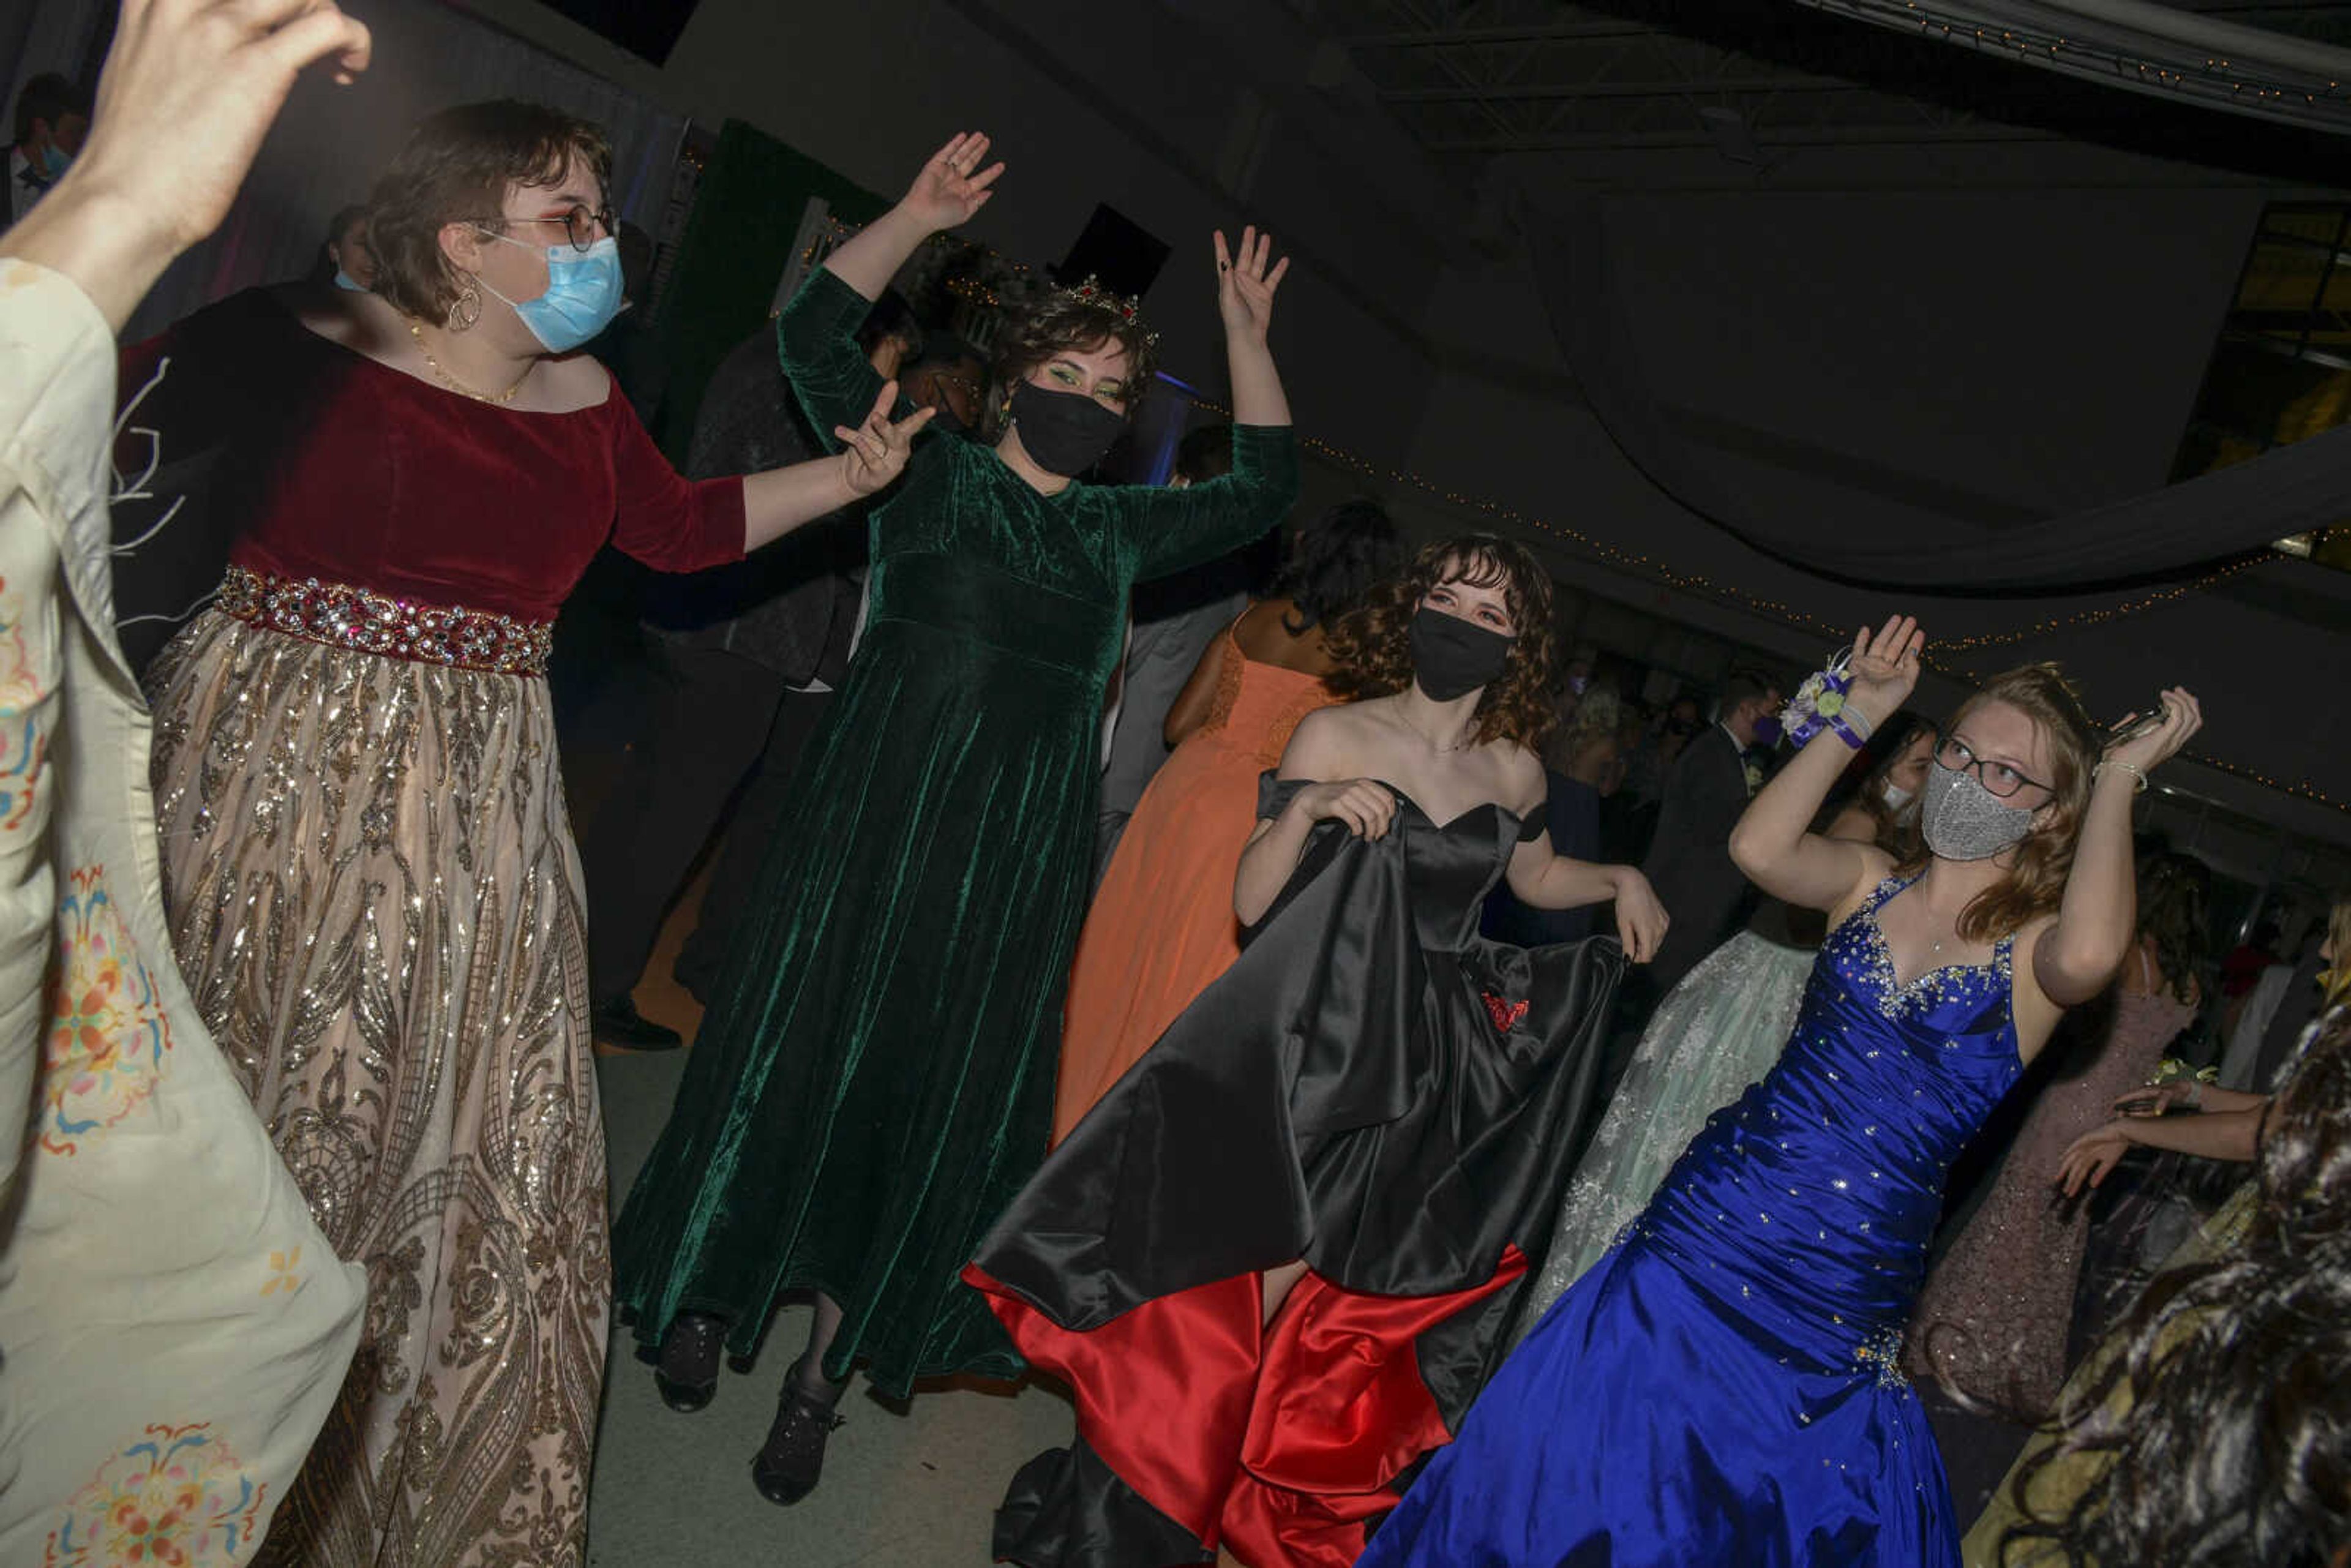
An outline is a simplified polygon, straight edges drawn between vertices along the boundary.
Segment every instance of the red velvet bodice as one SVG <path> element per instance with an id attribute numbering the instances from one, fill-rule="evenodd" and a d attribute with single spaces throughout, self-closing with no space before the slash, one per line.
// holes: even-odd
<path id="1" fill-rule="evenodd" d="M 615 385 L 601 404 L 564 414 L 528 413 L 469 399 L 398 371 L 308 330 L 273 295 L 253 289 L 203 311 L 122 354 L 121 395 L 131 399 L 168 356 L 163 380 L 127 423 L 155 430 L 163 464 L 209 455 L 211 505 L 235 521 L 232 562 L 277 576 L 353 584 L 398 598 L 549 622 L 605 541 L 658 570 L 689 571 L 742 558 L 745 523 L 741 480 L 685 481 L 670 466 Z"/>

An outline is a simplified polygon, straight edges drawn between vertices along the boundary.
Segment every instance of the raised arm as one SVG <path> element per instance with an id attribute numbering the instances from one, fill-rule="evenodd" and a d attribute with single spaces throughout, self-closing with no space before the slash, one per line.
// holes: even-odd
<path id="1" fill-rule="evenodd" d="M 1229 251 L 1221 231 L 1214 235 L 1218 298 L 1234 398 L 1233 470 L 1218 479 L 1186 487 L 1133 491 L 1124 521 L 1143 580 L 1218 557 L 1254 539 L 1280 523 L 1297 498 L 1299 484 L 1290 412 L 1267 342 L 1274 295 L 1288 268 L 1288 260 L 1272 261 L 1272 241 L 1251 226 L 1244 229 L 1238 255 Z"/>
<path id="2" fill-rule="evenodd" d="M 2077 1006 L 2097 995 L 2109 983 L 2136 936 L 2136 883 L 2131 816 L 2132 795 L 2146 787 L 2146 773 L 2179 750 L 2200 727 L 2200 707 L 2183 687 L 2161 694 L 2167 716 L 2155 729 L 2109 751 L 2095 769 L 2091 800 L 2084 820 L 2056 920 L 2043 930 L 2032 948 L 2032 977 L 2045 995 L 2060 1007 Z"/>
<path id="3" fill-rule="evenodd" d="M 1732 830 L 1730 855 L 1742 872 L 1762 890 L 1791 904 L 1834 913 L 1883 871 L 1885 856 L 1869 844 L 1813 833 L 1808 828 L 1853 756 L 1846 743 L 1831 730 L 1823 729 L 1764 787 Z M 1873 729 L 1897 711 L 1917 681 L 1924 639 L 1913 617 L 1895 616 L 1874 636 L 1865 627 L 1858 633 L 1847 668 L 1853 682 L 1843 701 L 1847 713 L 1858 712 Z"/>
<path id="4" fill-rule="evenodd" d="M 965 222 L 991 198 L 989 187 L 1003 170 L 1000 163 L 974 173 L 989 143 L 985 135 L 962 132 L 927 161 L 899 204 L 843 243 L 796 294 L 778 321 L 778 353 L 787 377 L 820 435 L 861 423 L 883 382 L 855 343 L 855 333 L 893 276 L 928 236 Z"/>

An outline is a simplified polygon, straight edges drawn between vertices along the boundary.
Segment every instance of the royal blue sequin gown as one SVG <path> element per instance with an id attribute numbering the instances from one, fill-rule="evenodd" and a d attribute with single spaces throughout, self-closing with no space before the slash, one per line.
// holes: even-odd
<path id="1" fill-rule="evenodd" d="M 1908 883 L 1888 880 L 1823 944 L 1790 1044 L 1768 1076 L 1708 1121 L 1625 1238 L 1555 1304 L 1480 1396 L 1463 1426 L 1374 1537 L 1359 1568 L 1598 1567 L 1957 1568 L 1959 1539 L 1944 1471 L 1919 1399 L 1899 1373 L 1899 1334 L 1918 1288 L 1950 1161 L 2019 1075 L 2008 940 L 1989 965 L 1937 969 L 1899 988 L 1876 913 Z"/>

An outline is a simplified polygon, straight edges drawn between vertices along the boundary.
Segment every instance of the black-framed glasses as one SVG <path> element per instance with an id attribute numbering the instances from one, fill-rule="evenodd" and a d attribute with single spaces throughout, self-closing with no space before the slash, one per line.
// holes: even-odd
<path id="1" fill-rule="evenodd" d="M 1966 744 L 1952 734 L 1941 735 L 1935 755 L 1937 762 L 1955 771 L 1973 771 L 1985 789 L 1998 798 L 2006 800 L 2029 786 L 2053 791 L 2053 786 L 2029 777 L 2007 764 L 1978 758 Z"/>
<path id="2" fill-rule="evenodd" d="M 575 250 L 585 253 L 601 238 L 616 233 L 616 214 L 609 205 L 592 209 L 582 204 L 575 204 L 561 214 L 531 218 L 501 218 L 498 222 L 540 225 L 561 225 L 565 229 L 569 241 Z"/>

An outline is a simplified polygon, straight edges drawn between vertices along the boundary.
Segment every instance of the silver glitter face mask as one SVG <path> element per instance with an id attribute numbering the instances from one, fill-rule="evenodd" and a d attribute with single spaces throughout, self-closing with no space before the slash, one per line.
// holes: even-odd
<path id="1" fill-rule="evenodd" d="M 1935 854 L 1952 861 L 1975 861 L 1996 855 L 2022 839 L 2031 830 L 2032 810 L 2010 805 L 1992 794 L 1972 772 L 1949 768 L 1938 759 L 1921 794 L 1921 828 L 1928 848 Z"/>

